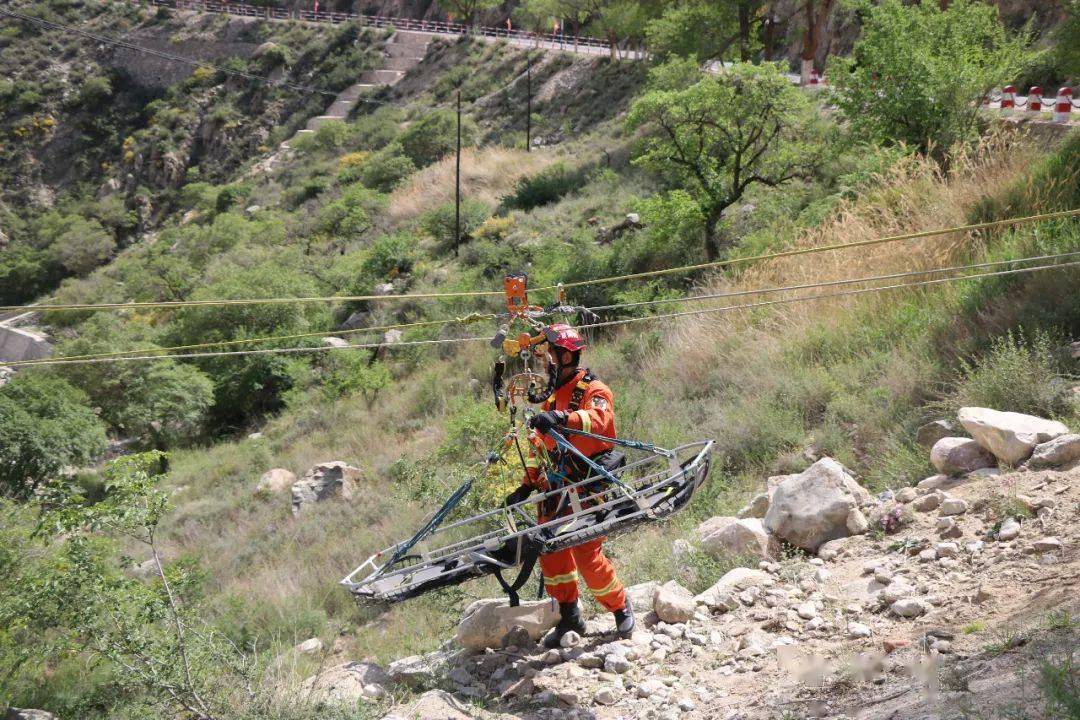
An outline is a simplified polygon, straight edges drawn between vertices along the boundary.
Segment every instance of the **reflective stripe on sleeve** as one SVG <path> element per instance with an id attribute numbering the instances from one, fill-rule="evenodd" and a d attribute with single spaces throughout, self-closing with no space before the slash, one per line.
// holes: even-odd
<path id="1" fill-rule="evenodd" d="M 581 424 L 581 430 L 585 432 L 591 432 L 591 418 L 587 410 L 578 410 L 574 413 L 579 416 Z"/>

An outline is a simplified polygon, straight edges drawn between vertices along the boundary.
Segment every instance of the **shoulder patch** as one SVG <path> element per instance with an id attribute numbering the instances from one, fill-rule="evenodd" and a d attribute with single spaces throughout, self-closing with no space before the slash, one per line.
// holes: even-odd
<path id="1" fill-rule="evenodd" d="M 607 405 L 606 399 L 600 396 L 596 396 L 591 399 L 591 403 L 593 407 L 597 409 L 602 410 L 606 409 Z"/>

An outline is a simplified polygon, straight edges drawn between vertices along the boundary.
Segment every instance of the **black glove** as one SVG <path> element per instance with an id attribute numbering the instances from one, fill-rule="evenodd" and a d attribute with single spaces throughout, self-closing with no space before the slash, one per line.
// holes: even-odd
<path id="1" fill-rule="evenodd" d="M 542 433 L 546 433 L 553 428 L 564 425 L 567 420 L 567 414 L 563 411 L 548 411 L 532 416 L 529 421 L 529 426 L 537 430 Z"/>
<path id="2" fill-rule="evenodd" d="M 520 487 L 505 497 L 504 504 L 506 506 L 512 506 L 525 500 L 533 493 L 534 489 L 526 485 L 521 485 Z"/>

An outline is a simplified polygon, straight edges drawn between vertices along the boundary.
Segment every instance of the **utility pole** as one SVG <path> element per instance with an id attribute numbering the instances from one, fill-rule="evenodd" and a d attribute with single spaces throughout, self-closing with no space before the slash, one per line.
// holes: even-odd
<path id="1" fill-rule="evenodd" d="M 456 167 L 455 196 L 455 237 L 454 252 L 456 258 L 457 256 L 461 238 L 460 231 L 460 218 L 461 186 L 460 182 L 461 162 L 461 106 L 460 89 L 458 89 L 456 97 L 457 113 Z"/>
<path id="2" fill-rule="evenodd" d="M 531 54 L 527 54 L 527 106 L 526 129 L 526 151 L 531 153 L 531 99 L 532 95 L 531 86 Z"/>

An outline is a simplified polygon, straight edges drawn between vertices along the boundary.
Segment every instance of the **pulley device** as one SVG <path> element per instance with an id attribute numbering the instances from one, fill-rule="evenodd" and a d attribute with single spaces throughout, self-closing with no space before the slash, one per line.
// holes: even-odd
<path id="1" fill-rule="evenodd" d="M 496 451 L 488 455 L 489 466 L 505 461 L 506 456 L 516 454 L 525 470 L 522 436 L 547 460 L 541 464 L 551 490 L 468 517 L 450 520 L 473 486 L 473 479 L 462 484 L 412 537 L 373 554 L 341 581 L 361 604 L 393 603 L 485 575 L 494 575 L 515 606 L 519 591 L 529 577 L 538 556 L 630 530 L 641 524 L 664 518 L 685 506 L 708 476 L 714 443 L 710 439 L 667 449 L 643 442 L 602 436 L 561 426 L 545 433 L 555 444 L 554 454 L 567 459 L 584 472 L 584 479 L 572 481 L 556 471 L 543 445 L 525 425 L 534 405 L 544 402 L 555 389 L 555 370 L 540 373 L 532 368 L 543 365 L 548 341 L 546 317 L 575 314 L 588 319 L 588 309 L 568 305 L 560 284 L 556 303 L 548 308 L 529 304 L 526 275 L 516 274 L 505 277 L 506 314 L 490 344 L 500 353 L 492 372 L 492 389 L 497 409 L 508 414 L 509 428 Z M 575 436 L 595 438 L 625 450 L 618 463 L 603 463 L 580 452 L 570 439 Z M 502 571 L 520 568 L 517 578 L 510 583 L 502 577 Z M 557 509 L 541 520 L 535 509 L 540 506 Z M 507 378 L 507 366 L 512 362 L 516 368 Z"/>

